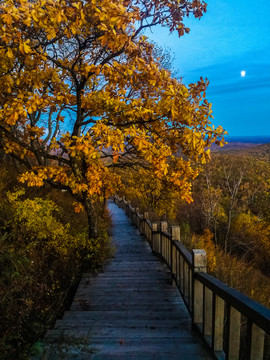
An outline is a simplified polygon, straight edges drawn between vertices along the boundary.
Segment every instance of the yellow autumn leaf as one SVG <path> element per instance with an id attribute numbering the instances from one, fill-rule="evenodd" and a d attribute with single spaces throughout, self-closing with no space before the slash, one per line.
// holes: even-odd
<path id="1" fill-rule="evenodd" d="M 31 48 L 28 44 L 24 42 L 23 45 L 23 51 L 27 54 L 31 52 Z"/>
<path id="2" fill-rule="evenodd" d="M 13 54 L 13 53 L 10 47 L 9 47 L 6 53 L 7 57 L 12 59 L 14 57 Z"/>
<path id="3" fill-rule="evenodd" d="M 57 22 L 60 23 L 61 23 L 62 19 L 61 12 L 58 12 L 57 16 L 56 17 Z"/>

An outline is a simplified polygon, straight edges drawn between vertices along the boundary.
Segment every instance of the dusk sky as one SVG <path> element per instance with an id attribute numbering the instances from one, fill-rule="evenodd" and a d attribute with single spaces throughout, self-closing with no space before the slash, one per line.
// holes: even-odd
<path id="1" fill-rule="evenodd" d="M 270 0 L 259 0 L 255 1 L 247 0 L 206 0 L 208 10 L 201 20 L 191 19 L 186 19 L 186 23 L 191 32 L 179 39 L 176 34 L 170 34 L 166 29 L 156 29 L 153 34 L 147 33 L 148 36 L 160 45 L 169 46 L 175 55 L 174 67 L 182 77 L 185 84 L 197 81 L 201 76 L 209 79 L 210 83 L 207 93 L 207 98 L 213 105 L 214 124 L 223 126 L 228 132 L 230 136 L 249 136 L 270 135 Z"/>

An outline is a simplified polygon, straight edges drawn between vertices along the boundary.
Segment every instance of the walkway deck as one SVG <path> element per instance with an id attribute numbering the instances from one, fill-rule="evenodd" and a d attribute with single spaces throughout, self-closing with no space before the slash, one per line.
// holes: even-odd
<path id="1" fill-rule="evenodd" d="M 70 310 L 66 312 L 62 320 L 57 321 L 55 328 L 47 333 L 44 340 L 45 346 L 44 354 L 38 359 L 49 360 L 64 359 L 125 360 L 168 360 L 175 359 L 188 360 L 211 359 L 197 334 L 192 331 L 190 317 L 177 289 L 170 285 L 170 277 L 166 267 L 160 260 L 153 255 L 150 248 L 131 224 L 123 210 L 118 208 L 115 204 L 109 202 L 109 208 L 112 214 L 113 224 L 113 241 L 116 247 L 116 255 L 105 268 L 104 272 L 94 277 L 89 274 L 85 274 L 82 279 Z"/>

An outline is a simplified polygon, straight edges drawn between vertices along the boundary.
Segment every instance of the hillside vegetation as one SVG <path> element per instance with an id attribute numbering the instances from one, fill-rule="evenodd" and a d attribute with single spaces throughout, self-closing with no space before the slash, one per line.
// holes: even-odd
<path id="1" fill-rule="evenodd" d="M 105 232 L 109 219 L 107 213 L 100 217 L 98 239 L 88 239 L 87 222 L 85 213 L 75 214 L 72 204 L 72 200 L 67 193 L 58 192 L 47 188 L 39 189 L 18 187 L 15 171 L 12 164 L 2 158 L 0 169 L 0 319 L 1 326 L 0 337 L 0 356 L 1 360 L 22 359 L 28 359 L 30 346 L 37 341 L 32 351 L 39 346 L 38 340 L 43 336 L 46 329 L 51 326 L 69 305 L 83 270 L 96 272 L 110 253 L 108 237 Z"/>
<path id="2" fill-rule="evenodd" d="M 249 150 L 249 154 L 261 160 L 270 162 L 270 144 L 264 144 L 266 145 L 261 145 Z"/>
<path id="3" fill-rule="evenodd" d="M 205 166 L 203 173 L 196 180 L 194 186 L 194 202 L 188 206 L 181 201 L 178 206 L 176 219 L 181 223 L 183 237 L 188 247 L 204 247 L 208 253 L 209 269 L 215 276 L 265 305 L 270 307 L 270 287 L 269 283 L 270 255 L 270 161 L 269 157 L 270 143 L 252 149 L 213 154 L 211 162 Z"/>
<path id="4" fill-rule="evenodd" d="M 144 210 L 152 209 L 155 214 L 156 219 L 168 220 L 171 224 L 177 224 L 181 226 L 181 240 L 189 249 L 196 248 L 204 248 L 208 255 L 208 270 L 219 279 L 236 288 L 266 306 L 270 306 L 270 287 L 269 283 L 270 255 L 270 162 L 269 158 L 270 144 L 248 149 L 242 149 L 237 151 L 213 152 L 211 161 L 205 165 L 202 172 L 195 180 L 193 186 L 193 201 L 189 204 L 180 199 L 177 193 L 157 182 L 153 190 L 145 180 L 137 178 L 140 183 L 136 194 L 126 193 L 128 199 L 132 199 L 135 205 Z"/>

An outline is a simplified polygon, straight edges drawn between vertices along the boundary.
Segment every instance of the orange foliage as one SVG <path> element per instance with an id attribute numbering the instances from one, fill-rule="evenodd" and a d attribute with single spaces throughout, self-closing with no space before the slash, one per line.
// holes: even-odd
<path id="1" fill-rule="evenodd" d="M 191 13 L 200 18 L 206 10 L 205 2 L 188 0 L 179 6 L 179 0 L 165 0 L 152 2 L 115 0 L 90 1 L 20 0 L 2 0 L 0 7 L 0 146 L 28 169 L 19 179 L 31 186 L 41 186 L 45 181 L 56 187 L 68 190 L 78 202 L 83 204 L 88 214 L 90 236 L 96 236 L 94 202 L 115 193 L 122 181 L 114 169 L 129 167 L 142 167 L 170 185 L 186 189 L 186 194 L 182 191 L 183 197 L 190 201 L 190 182 L 197 174 L 197 163 L 205 163 L 209 158 L 209 146 L 214 142 L 222 144 L 224 132 L 221 127 L 215 128 L 211 124 L 211 104 L 204 98 L 208 82 L 202 79 L 187 87 L 171 75 L 170 71 L 163 69 L 158 59 L 154 57 L 153 47 L 141 33 L 144 27 L 152 27 L 157 23 L 169 27 L 170 31 L 176 30 L 180 36 L 189 31 L 183 24 L 183 15 Z M 184 159 L 177 154 L 183 154 Z"/>

